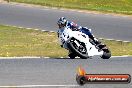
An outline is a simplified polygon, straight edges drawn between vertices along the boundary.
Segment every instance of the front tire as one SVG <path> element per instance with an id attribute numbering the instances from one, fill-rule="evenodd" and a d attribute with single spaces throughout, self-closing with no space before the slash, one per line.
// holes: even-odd
<path id="1" fill-rule="evenodd" d="M 83 59 L 87 59 L 88 57 L 87 51 L 85 47 L 84 50 L 85 48 L 85 53 L 80 52 L 75 46 L 76 44 L 74 42 L 75 39 L 71 39 L 67 44 L 69 49 L 70 49 L 70 51 L 74 53 L 78 56 Z"/>
<path id="2" fill-rule="evenodd" d="M 68 56 L 72 59 L 75 59 L 76 55 L 74 53 L 70 53 Z"/>

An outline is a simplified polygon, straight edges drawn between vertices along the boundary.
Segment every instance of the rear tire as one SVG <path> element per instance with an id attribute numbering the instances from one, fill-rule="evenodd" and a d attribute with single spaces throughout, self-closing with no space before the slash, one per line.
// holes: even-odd
<path id="1" fill-rule="evenodd" d="M 104 59 L 109 59 L 111 57 L 111 53 L 110 50 L 107 49 L 103 49 L 104 52 L 102 56 L 100 57 Z"/>

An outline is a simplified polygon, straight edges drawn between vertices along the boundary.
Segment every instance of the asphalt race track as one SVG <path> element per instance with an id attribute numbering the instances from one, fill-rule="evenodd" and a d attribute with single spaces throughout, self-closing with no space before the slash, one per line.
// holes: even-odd
<path id="1" fill-rule="evenodd" d="M 93 29 L 93 33 L 94 33 L 96 37 L 108 38 L 113 39 L 123 40 L 128 41 L 132 41 L 132 17 L 121 16 L 117 16 L 98 14 L 88 14 L 75 11 L 66 11 L 55 9 L 45 8 L 39 7 L 37 8 L 24 6 L 22 5 L 16 5 L 4 4 L 0 4 L 0 24 L 5 24 L 19 26 L 33 28 L 38 28 L 43 30 L 56 31 L 58 27 L 57 26 L 56 21 L 57 23 L 58 18 L 63 16 L 79 24 L 84 26 L 88 26 L 89 28 Z"/>
<path id="2" fill-rule="evenodd" d="M 84 60 L 78 59 L 70 59 L 66 58 L 62 59 L 58 58 L 52 58 L 48 59 L 44 58 L 24 58 L 14 59 L 16 58 L 9 59 L 1 58 L 0 61 L 0 87 L 3 88 L 14 88 L 18 87 L 25 88 L 23 87 L 48 88 L 101 88 L 132 88 L 132 83 L 128 84 L 87 84 L 81 87 L 77 84 L 75 79 L 78 67 L 81 66 L 85 69 L 88 74 L 128 74 L 132 75 L 132 57 L 113 57 L 108 60 L 104 60 L 97 57 L 93 57 L 93 59 L 88 59 Z M 23 5 L 18 5 L 0 4 L 0 24 L 19 26 L 33 28 L 38 28 L 42 30 L 56 31 L 57 29 L 56 22 L 59 17 L 64 16 L 82 25 L 87 26 L 88 26 L 93 29 L 94 34 L 99 37 L 116 39 L 128 41 L 132 41 L 132 18 L 130 17 L 121 16 L 117 16 L 98 14 L 89 14 L 73 11 L 65 11 L 61 10 L 53 9 L 38 7 L 38 8 L 22 6 Z"/>
<path id="3" fill-rule="evenodd" d="M 84 60 L 78 59 L 52 59 L 54 58 L 48 59 L 43 58 L 29 59 L 7 59 L 9 60 L 1 59 L 0 62 L 0 87 L 8 86 L 33 85 L 38 87 L 36 88 L 42 88 L 48 85 L 46 88 L 80 88 L 80 87 L 81 86 L 77 85 L 75 78 L 76 78 L 77 69 L 80 65 L 81 66 L 85 69 L 88 74 L 101 74 L 99 73 L 105 74 L 109 73 L 114 74 L 128 74 L 132 75 L 132 58 L 131 60 L 132 57 L 123 57 L 125 58 L 118 57 L 114 57 L 109 60 L 105 60 L 95 57 L 92 59 L 88 59 Z M 87 84 L 82 87 L 81 88 L 132 88 L 132 84 L 128 84 Z"/>

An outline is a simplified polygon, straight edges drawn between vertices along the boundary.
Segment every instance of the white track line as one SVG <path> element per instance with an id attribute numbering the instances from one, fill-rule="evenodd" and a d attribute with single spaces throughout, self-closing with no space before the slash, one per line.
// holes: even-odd
<path id="1" fill-rule="evenodd" d="M 28 56 L 23 56 L 25 57 L 0 57 L 0 60 L 4 60 L 8 59 L 6 60 L 11 59 L 36 59 L 44 58 L 48 59 L 53 57 L 34 57 L 30 56 L 32 57 Z M 124 57 L 132 57 L 132 55 L 125 55 L 121 56 L 111 56 L 111 58 Z M 70 58 L 68 57 L 56 57 L 59 58 Z"/>
<path id="2" fill-rule="evenodd" d="M 131 55 L 125 55 L 121 56 L 111 56 L 111 58 L 122 57 L 132 57 Z"/>
<path id="3" fill-rule="evenodd" d="M 29 57 L 31 56 L 27 57 L 29 56 L 26 56 L 22 57 L 0 57 L 0 59 L 38 59 L 42 57 Z"/>
<path id="4" fill-rule="evenodd" d="M 80 85 L 19 85 L 17 86 L 0 86 L 0 88 L 27 88 L 40 87 L 76 87 Z"/>

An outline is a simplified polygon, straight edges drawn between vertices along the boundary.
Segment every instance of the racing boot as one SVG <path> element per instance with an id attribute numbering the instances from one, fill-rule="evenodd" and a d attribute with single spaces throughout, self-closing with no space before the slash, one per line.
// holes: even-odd
<path id="1" fill-rule="evenodd" d="M 93 45 L 94 45 L 100 50 L 105 47 L 107 46 L 103 44 L 102 45 L 101 41 L 97 40 L 99 39 L 93 38 Z"/>
<path id="2" fill-rule="evenodd" d="M 100 41 L 96 39 L 95 41 L 94 39 L 94 43 L 97 45 L 94 46 L 98 47 L 99 51 L 102 50 L 105 46 L 106 48 L 106 45 L 101 43 Z"/>

